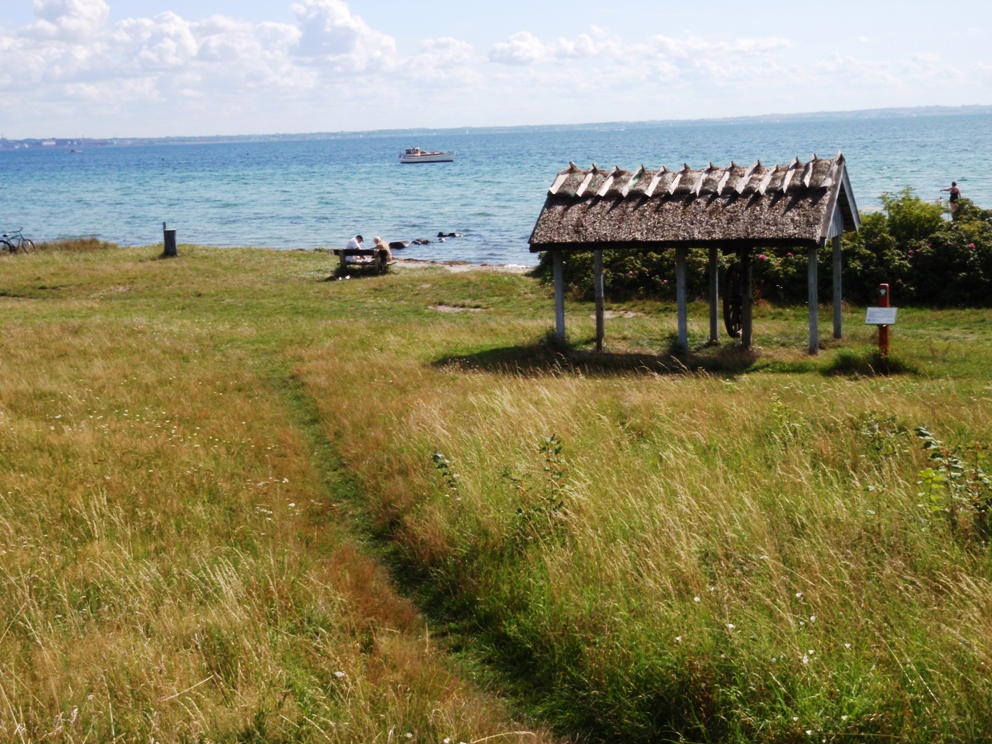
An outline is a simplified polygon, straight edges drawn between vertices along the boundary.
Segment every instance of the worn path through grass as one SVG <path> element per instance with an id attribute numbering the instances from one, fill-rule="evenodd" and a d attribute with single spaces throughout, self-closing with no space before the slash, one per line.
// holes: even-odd
<path id="1" fill-rule="evenodd" d="M 327 342 L 327 331 L 345 314 L 339 302 L 322 308 L 326 286 L 317 284 L 326 259 L 254 251 L 185 251 L 179 261 L 157 261 L 151 251 L 44 252 L 3 262 L 0 294 L 6 320 L 0 344 L 0 570 L 2 574 L 0 650 L 0 737 L 14 741 L 473 741 L 500 734 L 501 741 L 542 740 L 543 734 L 509 735 L 519 730 L 498 699 L 481 691 L 441 654 L 415 608 L 395 592 L 388 577 L 349 528 L 338 507 L 354 488 L 292 372 L 299 348 Z"/>
<path id="2" fill-rule="evenodd" d="M 51 251 L 0 261 L 0 303 L 7 317 L 0 361 L 0 566 L 4 573 L 0 722 L 7 738 L 344 741 L 526 740 L 500 701 L 472 680 L 494 684 L 559 735 L 597 741 L 983 740 L 992 721 L 992 580 L 984 452 L 992 422 L 992 315 L 987 311 L 902 310 L 892 345 L 906 374 L 876 377 L 862 310 L 849 309 L 845 341 L 824 338 L 820 359 L 805 356 L 805 310 L 758 306 L 756 356 L 703 348 L 707 327 L 703 305 L 693 305 L 688 357 L 667 356 L 675 323 L 673 308 L 646 301 L 617 307 L 607 325 L 607 355 L 591 354 L 591 307 L 569 302 L 572 348 L 563 353 L 545 345 L 551 312 L 549 293 L 530 278 L 483 271 L 454 274 L 433 266 L 383 276 L 326 282 L 333 259 L 316 253 L 183 248 L 178 261 L 156 261 L 152 250 Z M 912 428 L 927 425 L 953 478 L 920 478 L 931 462 Z M 366 537 L 389 562 L 391 577 L 368 555 Z M 438 646 L 465 650 L 454 666 Z M 397 578 L 419 607 L 392 590 Z"/>

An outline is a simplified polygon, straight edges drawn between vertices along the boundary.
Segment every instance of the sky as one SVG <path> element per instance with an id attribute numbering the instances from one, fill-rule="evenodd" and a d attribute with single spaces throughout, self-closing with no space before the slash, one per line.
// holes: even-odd
<path id="1" fill-rule="evenodd" d="M 836 0 L 832 3 L 656 0 L 406 0 L 0 0 L 0 135 L 10 137 L 137 137 L 260 134 L 689 119 L 915 106 L 992 104 L 992 1 L 966 0 L 943 4 L 913 0 Z"/>

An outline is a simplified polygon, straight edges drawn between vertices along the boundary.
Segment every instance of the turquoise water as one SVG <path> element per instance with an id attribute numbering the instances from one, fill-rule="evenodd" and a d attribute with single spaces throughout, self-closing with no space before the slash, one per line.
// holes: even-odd
<path id="1" fill-rule="evenodd" d="M 845 154 L 860 208 L 878 207 L 878 195 L 911 186 L 925 199 L 938 199 L 940 190 L 956 179 L 965 196 L 992 208 L 992 115 L 953 115 L 948 116 L 810 121 L 681 124 L 580 131 L 522 131 L 250 143 L 94 148 L 72 156 L 62 149 L 0 151 L 0 172 L 4 184 L 0 201 L 0 223 L 4 229 L 21 226 L 36 240 L 92 235 L 128 246 L 160 242 L 162 221 L 177 229 L 180 242 L 219 246 L 262 246 L 287 249 L 342 246 L 355 232 L 392 241 L 434 237 L 439 232 L 464 233 L 464 237 L 404 250 L 403 257 L 491 263 L 534 264 L 526 242 L 555 174 L 569 162 L 626 168 L 739 163 L 784 163 L 798 156 Z M 397 153 L 411 146 L 458 150 L 456 163 L 400 166 Z"/>

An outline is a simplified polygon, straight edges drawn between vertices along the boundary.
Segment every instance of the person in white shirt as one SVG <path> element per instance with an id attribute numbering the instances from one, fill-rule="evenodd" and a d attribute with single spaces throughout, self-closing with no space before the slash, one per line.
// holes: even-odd
<path id="1" fill-rule="evenodd" d="M 363 249 L 363 239 L 362 235 L 357 235 L 349 241 L 346 246 L 346 249 Z"/>

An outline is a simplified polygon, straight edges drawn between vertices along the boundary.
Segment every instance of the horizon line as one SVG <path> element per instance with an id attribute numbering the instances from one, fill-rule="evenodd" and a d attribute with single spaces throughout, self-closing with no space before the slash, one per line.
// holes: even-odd
<path id="1" fill-rule="evenodd" d="M 775 113 L 707 118 L 693 118 L 627 121 L 622 120 L 576 123 L 419 127 L 396 129 L 320 131 L 316 132 L 288 132 L 237 134 L 136 136 L 91 137 L 65 137 L 53 136 L 10 139 L 0 135 L 0 142 L 13 143 L 59 141 L 80 143 L 84 142 L 145 143 L 156 142 L 209 140 L 214 141 L 256 139 L 275 139 L 375 137 L 393 136 L 405 133 L 440 133 L 503 132 L 562 128 L 580 130 L 607 127 L 634 127 L 643 128 L 667 125 L 745 123 L 790 120 L 864 118 L 911 118 L 915 116 L 964 115 L 981 113 L 992 114 L 992 104 L 968 104 L 959 106 L 938 105 L 907 107 L 892 107 L 865 109 L 787 113 Z"/>

